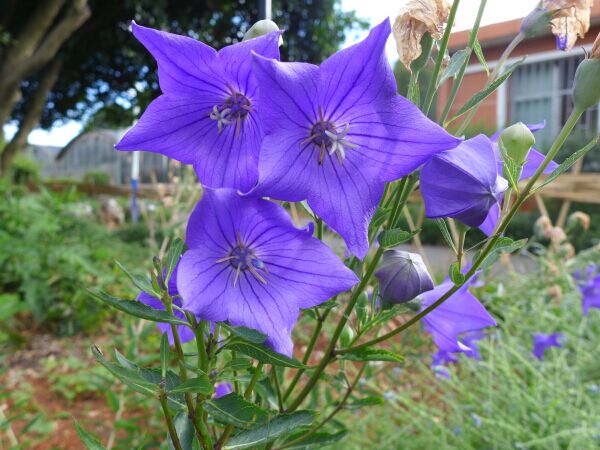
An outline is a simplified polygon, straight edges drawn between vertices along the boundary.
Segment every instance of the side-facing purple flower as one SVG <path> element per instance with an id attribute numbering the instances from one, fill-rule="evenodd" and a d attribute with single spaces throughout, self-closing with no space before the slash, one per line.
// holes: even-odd
<path id="1" fill-rule="evenodd" d="M 588 315 L 590 309 L 593 308 L 600 309 L 600 274 L 599 274 L 592 277 L 588 277 L 585 281 L 580 282 L 579 286 L 582 296 L 582 311 L 584 316 Z"/>
<path id="2" fill-rule="evenodd" d="M 268 336 L 266 343 L 281 354 L 292 355 L 291 333 L 301 308 L 311 308 L 350 288 L 359 280 L 328 247 L 305 230 L 297 229 L 283 208 L 276 203 L 249 196 L 242 196 L 232 189 L 206 189 L 203 198 L 197 205 L 188 222 L 186 242 L 188 248 L 179 265 L 177 284 L 185 308 L 213 322 L 227 321 L 234 326 L 244 326 L 258 330 Z"/>
<path id="3" fill-rule="evenodd" d="M 193 164 L 202 184 L 211 187 L 230 187 L 247 191 L 254 186 L 258 177 L 258 156 L 263 134 L 262 128 L 257 118 L 259 104 L 256 81 L 252 74 L 252 52 L 271 58 L 279 58 L 278 42 L 281 33 L 277 32 L 225 47 L 218 52 L 209 46 L 194 39 L 148 28 L 132 23 L 133 34 L 148 50 L 157 61 L 160 87 L 163 94 L 151 103 L 135 126 L 129 130 L 116 146 L 118 150 L 141 150 L 160 153 L 187 164 Z"/>
<path id="4" fill-rule="evenodd" d="M 288 201 L 306 200 L 314 212 L 343 237 L 350 251 L 362 259 L 368 250 L 368 225 L 382 196 L 385 182 L 392 181 L 412 172 L 435 153 L 455 147 L 460 141 L 424 116 L 416 106 L 396 93 L 396 83 L 385 53 L 385 45 L 390 33 L 390 23 L 388 19 L 372 29 L 366 39 L 331 56 L 320 67 L 304 63 L 285 63 L 255 56 L 255 75 L 261 88 L 259 95 L 262 107 L 259 112 L 265 131 L 265 137 L 260 152 L 258 194 Z"/>
<path id="5" fill-rule="evenodd" d="M 461 288 L 438 307 L 428 314 L 422 319 L 425 330 L 432 334 L 434 342 L 440 352 L 465 352 L 471 349 L 459 340 L 459 336 L 463 333 L 471 331 L 476 331 L 489 326 L 495 326 L 496 322 L 474 295 L 468 291 L 470 283 L 466 282 Z M 426 292 L 421 295 L 422 302 L 421 307 L 421 312 L 437 301 L 447 291 L 454 285 L 451 281 L 447 280 L 430 291 Z"/>
<path id="6" fill-rule="evenodd" d="M 381 265 L 375 275 L 379 279 L 380 293 L 385 302 L 394 304 L 405 303 L 415 298 L 422 293 L 434 288 L 434 284 L 422 258 L 419 254 L 407 252 L 397 249 L 391 249 L 384 252 Z"/>
<path id="7" fill-rule="evenodd" d="M 529 152 L 527 160 L 523 167 L 519 180 L 523 180 L 533 176 L 546 156 L 533 148 Z M 502 194 L 499 198 L 499 202 L 492 206 L 485 220 L 478 228 L 489 236 L 494 232 L 500 216 L 500 207 L 499 205 L 502 201 Z M 502 176 L 503 170 L 503 163 L 500 151 L 497 142 L 500 135 L 504 129 L 498 131 L 490 138 L 495 152 L 498 164 L 498 174 Z M 545 127 L 545 121 L 535 124 L 525 124 L 530 131 L 534 133 Z M 553 161 L 551 161 L 542 173 L 548 174 L 558 167 L 558 164 Z"/>
<path id="8" fill-rule="evenodd" d="M 564 345 L 560 342 L 563 338 L 563 333 L 542 334 L 544 333 L 535 333 L 532 335 L 533 341 L 533 348 L 532 353 L 537 359 L 541 361 L 547 348 L 554 347 L 561 347 Z"/>
<path id="9" fill-rule="evenodd" d="M 435 218 L 452 217 L 471 227 L 477 227 L 483 222 L 493 206 L 498 204 L 500 196 L 508 187 L 508 181 L 498 174 L 496 156 L 490 140 L 485 135 L 481 134 L 464 142 L 454 149 L 443 152 L 430 159 L 423 167 L 420 178 L 420 188 L 424 201 L 427 218 Z"/>
<path id="10" fill-rule="evenodd" d="M 220 382 L 222 383 L 217 383 L 215 386 L 215 392 L 213 398 L 219 398 L 224 396 L 233 392 L 233 386 L 228 382 Z"/>
<path id="11" fill-rule="evenodd" d="M 176 281 L 179 264 L 178 264 L 171 275 L 167 286 L 169 295 L 171 296 L 175 305 L 182 308 L 182 304 L 177 287 Z M 161 300 L 145 292 L 140 292 L 137 298 L 137 300 L 152 308 L 160 310 L 165 310 L 165 307 Z M 194 334 L 190 327 L 183 325 L 177 325 L 177 331 L 182 343 L 190 341 L 194 339 Z M 157 326 L 161 333 L 167 333 L 170 345 L 174 345 L 174 339 L 171 325 L 166 323 L 158 323 Z M 184 314 L 176 309 L 174 309 L 174 315 L 179 318 L 185 320 L 186 318 Z"/>

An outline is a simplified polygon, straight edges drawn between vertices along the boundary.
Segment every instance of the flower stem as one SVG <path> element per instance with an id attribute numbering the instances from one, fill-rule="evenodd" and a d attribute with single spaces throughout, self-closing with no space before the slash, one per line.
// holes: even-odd
<path id="1" fill-rule="evenodd" d="M 173 419 L 169 410 L 167 402 L 166 395 L 163 390 L 159 396 L 159 400 L 161 404 L 164 416 L 167 424 L 168 432 L 174 447 L 177 450 L 182 450 L 182 447 L 174 425 Z"/>
<path id="2" fill-rule="evenodd" d="M 464 63 L 456 77 L 453 83 L 450 96 L 442 113 L 437 123 L 443 124 L 447 118 L 463 79 L 477 36 L 482 16 L 486 6 L 487 0 L 481 0 L 476 18 L 470 34 L 469 41 L 467 49 L 468 55 Z"/>
<path id="3" fill-rule="evenodd" d="M 436 86 L 443 61 L 448 45 L 451 32 L 460 0 L 454 0 L 453 4 L 450 11 L 445 31 L 441 41 L 435 65 L 427 91 L 425 101 L 423 107 L 423 111 L 425 115 L 428 115 L 436 90 Z"/>

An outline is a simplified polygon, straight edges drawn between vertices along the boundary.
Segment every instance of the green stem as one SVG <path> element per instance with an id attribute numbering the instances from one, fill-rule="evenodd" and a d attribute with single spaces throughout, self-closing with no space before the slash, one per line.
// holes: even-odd
<path id="1" fill-rule="evenodd" d="M 277 397 L 279 410 L 281 412 L 283 412 L 284 408 L 282 393 L 278 375 L 275 366 L 272 366 L 271 371 L 273 382 Z"/>
<path id="2" fill-rule="evenodd" d="M 323 225 L 323 221 L 321 218 L 317 218 L 316 220 L 317 228 L 317 238 L 320 240 L 322 240 L 323 236 L 323 230 L 324 226 Z"/>
<path id="3" fill-rule="evenodd" d="M 486 83 L 485 87 L 488 87 L 498 76 L 506 61 L 514 50 L 524 39 L 525 35 L 519 32 L 506 48 L 497 63 Z M 458 136 L 462 135 L 467 127 L 470 123 L 481 105 L 481 103 L 479 103 L 469 111 L 466 117 L 462 122 L 456 133 Z"/>
<path id="4" fill-rule="evenodd" d="M 453 4 L 450 11 L 445 31 L 441 41 L 435 65 L 427 91 L 423 109 L 424 114 L 428 116 L 436 90 L 436 86 L 443 61 L 449 41 L 450 36 L 459 4 L 461 0 L 454 0 Z"/>
<path id="5" fill-rule="evenodd" d="M 445 121 L 449 113 L 461 84 L 474 46 L 483 13 L 484 12 L 487 0 L 481 0 L 478 12 L 476 17 L 475 22 L 470 34 L 469 41 L 467 49 L 468 53 L 466 60 L 456 77 L 453 83 L 450 95 L 438 123 L 443 124 Z"/>
<path id="6" fill-rule="evenodd" d="M 166 395 L 163 391 L 159 397 L 165 419 L 167 424 L 168 432 L 174 447 L 177 450 L 182 450 L 182 447 L 174 425 L 173 419 L 167 404 Z"/>
<path id="7" fill-rule="evenodd" d="M 573 129 L 583 111 L 579 109 L 574 109 L 560 132 L 542 163 L 530 179 L 520 195 L 511 208 L 494 235 L 490 239 L 470 269 L 465 276 L 465 282 L 453 286 L 438 300 L 397 328 L 383 335 L 365 342 L 359 345 L 335 351 L 335 354 L 343 354 L 370 347 L 387 340 L 402 332 L 416 323 L 440 305 L 451 296 L 467 282 L 475 273 L 483 261 L 493 249 L 496 243 L 503 233 L 520 207 L 528 198 L 535 184 L 545 169 L 556 155 Z"/>

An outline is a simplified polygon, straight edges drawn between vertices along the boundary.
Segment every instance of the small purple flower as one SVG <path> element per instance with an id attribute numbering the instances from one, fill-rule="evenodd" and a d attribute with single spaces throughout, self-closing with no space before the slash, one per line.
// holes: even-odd
<path id="1" fill-rule="evenodd" d="M 543 360 L 544 354 L 546 350 L 551 347 L 561 347 L 564 345 L 560 342 L 563 337 L 563 333 L 555 333 L 549 334 L 535 333 L 532 335 L 533 341 L 533 348 L 532 353 L 539 361 Z"/>
<path id="2" fill-rule="evenodd" d="M 460 141 L 424 116 L 415 105 L 397 94 L 394 76 L 385 53 L 385 45 L 390 33 L 390 21 L 386 19 L 373 29 L 366 39 L 331 56 L 320 67 L 304 63 L 284 63 L 256 56 L 254 73 L 259 83 L 261 108 L 259 112 L 266 133 L 260 152 L 258 194 L 288 201 L 306 200 L 314 212 L 343 237 L 350 251 L 361 259 L 368 251 L 368 226 L 382 196 L 385 182 L 393 181 L 413 171 L 438 152 L 455 147 Z"/>
<path id="3" fill-rule="evenodd" d="M 291 332 L 301 308 L 311 308 L 350 288 L 358 281 L 356 275 L 322 242 L 312 237 L 306 229 L 297 229 L 283 207 L 273 202 L 239 194 L 233 189 L 205 189 L 204 195 L 188 221 L 186 243 L 188 248 L 179 265 L 177 284 L 185 308 L 213 322 L 227 321 L 234 326 L 244 326 L 258 330 L 268 336 L 266 343 L 276 351 L 289 356 L 292 352 Z"/>
<path id="4" fill-rule="evenodd" d="M 476 331 L 489 326 L 495 326 L 496 322 L 479 301 L 468 291 L 469 281 L 438 307 L 428 314 L 422 319 L 425 330 L 432 334 L 435 343 L 441 352 L 464 352 L 471 349 L 458 339 L 463 332 Z M 452 282 L 447 280 L 432 290 L 422 294 L 421 311 L 433 304 L 449 289 L 453 286 Z"/>
<path id="5" fill-rule="evenodd" d="M 557 49 L 560 50 L 564 51 L 567 49 L 568 37 L 569 36 L 565 35 L 561 34 L 562 35 L 557 35 L 555 36 L 556 44 Z"/>
<path id="6" fill-rule="evenodd" d="M 168 294 L 172 297 L 174 305 L 181 307 L 182 305 L 176 282 L 179 263 L 175 268 L 169 279 L 168 286 Z M 165 307 L 161 300 L 145 292 L 140 292 L 137 298 L 137 300 L 152 308 L 160 310 L 165 310 Z M 190 327 L 183 325 L 177 325 L 177 331 L 182 343 L 188 342 L 194 340 L 194 334 Z M 170 345 L 174 345 L 174 340 L 171 325 L 166 323 L 158 323 L 157 326 L 161 333 L 167 333 Z M 178 310 L 174 308 L 174 315 L 180 319 L 187 320 L 184 314 Z"/>
<path id="7" fill-rule="evenodd" d="M 522 169 L 522 172 L 519 180 L 523 180 L 533 176 L 546 156 L 533 148 L 528 153 L 528 158 Z M 489 236 L 494 232 L 500 216 L 500 206 L 503 196 L 499 196 L 499 202 L 492 206 L 485 220 L 478 228 Z M 498 174 L 502 176 L 503 170 L 503 163 L 500 151 L 497 142 L 500 135 L 504 130 L 503 129 L 496 132 L 490 139 L 492 142 L 498 164 Z M 535 124 L 526 124 L 526 126 L 532 132 L 539 131 L 545 127 L 545 121 Z M 543 172 L 545 174 L 549 174 L 559 166 L 553 161 L 551 161 Z"/>
<path id="8" fill-rule="evenodd" d="M 591 308 L 595 308 L 600 309 L 600 274 L 595 276 L 587 279 L 579 284 L 579 288 L 581 292 L 582 296 L 582 305 L 583 315 L 587 316 Z"/>
<path id="9" fill-rule="evenodd" d="M 118 150 L 140 150 L 160 153 L 187 164 L 193 164 L 202 184 L 211 187 L 230 187 L 246 191 L 254 186 L 258 177 L 258 158 L 263 132 L 257 117 L 259 107 L 257 83 L 252 74 L 252 52 L 271 58 L 279 58 L 278 42 L 281 33 L 275 32 L 253 39 L 228 46 L 218 52 L 205 44 L 194 39 L 139 26 L 133 22 L 132 26 L 133 34 L 148 50 L 158 62 L 160 88 L 163 94 L 151 103 L 135 126 L 129 130 L 116 146 Z"/>
<path id="10" fill-rule="evenodd" d="M 462 352 L 467 356 L 476 360 L 481 360 L 481 356 L 479 352 L 478 343 L 482 339 L 488 335 L 482 330 L 477 330 L 475 331 L 471 331 L 463 334 L 461 337 L 462 344 L 469 349 Z"/>
<path id="11" fill-rule="evenodd" d="M 233 392 L 233 388 L 230 382 L 222 382 L 221 383 L 217 383 L 215 386 L 215 392 L 213 398 L 219 398 L 224 396 Z"/>
<path id="12" fill-rule="evenodd" d="M 383 254 L 381 266 L 375 275 L 379 280 L 380 288 L 380 293 L 385 302 L 393 304 L 405 303 L 415 298 L 420 294 L 434 288 L 434 284 L 420 255 L 395 249 L 387 250 Z"/>
<path id="13" fill-rule="evenodd" d="M 446 151 L 435 156 L 426 163 L 421 171 L 420 186 L 425 205 L 427 218 L 436 218 L 451 217 L 457 219 L 471 227 L 477 227 L 483 222 L 493 206 L 498 204 L 500 196 L 508 187 L 508 181 L 497 173 L 497 159 L 491 142 L 485 135 L 481 134 L 464 142 L 454 149 Z"/>

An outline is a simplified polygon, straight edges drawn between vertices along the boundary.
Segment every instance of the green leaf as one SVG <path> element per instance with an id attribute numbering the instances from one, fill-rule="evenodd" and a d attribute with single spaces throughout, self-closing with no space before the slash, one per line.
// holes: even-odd
<path id="1" fill-rule="evenodd" d="M 378 325 L 386 323 L 394 317 L 398 315 L 406 313 L 412 310 L 406 303 L 404 304 L 393 305 L 390 309 L 381 312 L 368 323 L 365 326 L 362 331 L 363 334 Z"/>
<path id="2" fill-rule="evenodd" d="M 138 275 L 132 273 L 122 265 L 119 261 L 115 261 L 116 265 L 127 275 L 136 287 L 142 291 L 147 293 L 159 299 L 161 298 L 160 290 L 156 290 L 152 285 L 150 280 L 147 277 Z"/>
<path id="3" fill-rule="evenodd" d="M 370 226 L 370 230 L 371 232 L 380 228 L 385 222 L 388 218 L 391 210 L 379 207 L 373 216 Z"/>
<path id="4" fill-rule="evenodd" d="M 483 270 L 492 265 L 500 258 L 501 253 L 511 253 L 523 247 L 527 243 L 527 239 L 523 239 L 515 241 L 507 237 L 500 237 L 495 244 L 493 248 L 486 257 L 485 257 L 480 266 L 480 269 Z"/>
<path id="5" fill-rule="evenodd" d="M 225 345 L 225 348 L 242 353 L 255 359 L 262 363 L 280 366 L 296 368 L 306 368 L 300 361 L 288 357 L 272 350 L 263 345 L 236 339 Z"/>
<path id="6" fill-rule="evenodd" d="M 182 239 L 178 238 L 174 239 L 169 247 L 169 248 L 165 257 L 165 266 L 166 272 L 165 283 L 167 285 L 174 270 L 176 266 L 179 261 L 185 245 Z"/>
<path id="7" fill-rule="evenodd" d="M 137 301 L 126 300 L 113 297 L 104 292 L 100 291 L 101 292 L 87 291 L 94 297 L 104 303 L 128 314 L 140 318 L 156 322 L 168 323 L 176 325 L 183 325 L 190 326 L 187 322 L 171 315 L 163 310 L 157 310 Z"/>
<path id="8" fill-rule="evenodd" d="M 445 241 L 455 254 L 457 254 L 457 250 L 446 223 L 445 219 L 441 218 L 439 219 L 434 219 L 434 221 L 438 227 Z"/>
<path id="9" fill-rule="evenodd" d="M 363 407 L 381 405 L 385 404 L 385 399 L 381 396 L 370 396 L 365 398 L 357 399 L 347 403 L 344 407 L 346 409 L 358 409 Z"/>
<path id="10" fill-rule="evenodd" d="M 73 421 L 78 435 L 81 441 L 84 445 L 87 450 L 104 450 L 105 448 L 100 442 L 97 437 L 92 434 L 84 429 L 77 421 Z"/>
<path id="11" fill-rule="evenodd" d="M 297 411 L 292 413 L 279 415 L 264 424 L 254 428 L 240 432 L 229 440 L 223 449 L 235 449 L 256 448 L 261 445 L 272 441 L 280 437 L 287 435 L 300 427 L 306 427 L 311 425 L 315 417 L 315 413 L 307 411 Z"/>
<path id="12" fill-rule="evenodd" d="M 518 183 L 522 172 L 522 164 L 517 163 L 510 155 L 508 150 L 505 145 L 503 140 L 499 139 L 497 143 L 501 154 L 503 165 L 503 174 L 509 182 L 510 186 L 515 192 L 519 191 Z"/>
<path id="13" fill-rule="evenodd" d="M 488 78 L 490 74 L 489 69 L 487 64 L 481 47 L 479 42 L 477 38 L 475 38 L 473 49 L 480 63 L 483 67 L 485 71 Z"/>
<path id="14" fill-rule="evenodd" d="M 409 240 L 421 230 L 416 230 L 412 232 L 405 231 L 400 229 L 391 229 L 389 230 L 384 230 L 379 234 L 378 239 L 379 244 L 384 248 L 391 248 L 401 244 Z"/>
<path id="15" fill-rule="evenodd" d="M 453 283 L 458 285 L 463 283 L 465 279 L 465 277 L 461 272 L 460 266 L 459 266 L 458 262 L 454 262 L 454 263 L 450 265 L 449 272 L 450 279 L 451 279 Z"/>
<path id="16" fill-rule="evenodd" d="M 160 354 L 161 370 L 162 378 L 166 378 L 167 371 L 169 358 L 169 344 L 168 337 L 167 333 L 163 333 L 161 339 Z"/>
<path id="17" fill-rule="evenodd" d="M 404 357 L 391 351 L 383 349 L 367 348 L 362 348 L 351 352 L 338 355 L 338 358 L 343 360 L 362 361 L 378 361 L 395 362 L 399 363 L 404 361 Z"/>
<path id="18" fill-rule="evenodd" d="M 538 185 L 534 191 L 535 192 L 539 191 L 540 189 L 553 181 L 573 166 L 577 160 L 582 158 L 593 148 L 597 145 L 600 138 L 600 136 L 596 136 L 593 140 L 589 142 L 586 146 L 580 149 L 571 155 L 562 163 L 551 173 L 546 177 L 542 183 Z"/>
<path id="19" fill-rule="evenodd" d="M 333 444 L 343 439 L 348 434 L 347 430 L 342 430 L 336 433 L 318 432 L 314 433 L 309 437 L 297 443 L 290 446 L 286 446 L 286 449 L 301 450 L 307 450 L 326 447 Z M 285 442 L 291 442 L 301 436 L 301 434 L 289 439 Z"/>
<path id="20" fill-rule="evenodd" d="M 521 60 L 511 66 L 500 76 L 482 90 L 477 93 L 466 102 L 456 114 L 456 115 L 446 122 L 446 125 L 453 121 L 483 101 L 497 89 L 513 72 L 516 67 L 523 62 L 525 58 L 522 58 Z"/>
<path id="21" fill-rule="evenodd" d="M 205 395 L 209 395 L 213 393 L 214 387 L 212 383 L 206 374 L 201 374 L 195 378 L 189 379 L 175 387 L 169 389 L 169 393 L 197 393 Z"/>
<path id="22" fill-rule="evenodd" d="M 250 360 L 246 358 L 235 358 L 230 361 L 224 366 L 223 371 L 241 371 L 249 368 L 252 364 L 251 360 Z"/>
<path id="23" fill-rule="evenodd" d="M 246 341 L 257 344 L 261 344 L 265 342 L 268 336 L 254 329 L 242 326 L 237 327 L 228 327 L 229 331 L 236 336 Z"/>
<path id="24" fill-rule="evenodd" d="M 182 411 L 176 415 L 173 421 L 175 426 L 175 429 L 181 445 L 182 450 L 192 450 L 193 446 L 194 430 L 193 424 L 190 420 L 186 411 Z M 175 450 L 172 441 L 168 435 L 167 437 L 168 446 L 169 450 Z"/>
<path id="25" fill-rule="evenodd" d="M 263 423 L 269 418 L 269 412 L 246 400 L 241 396 L 235 393 L 231 393 L 222 397 L 204 402 L 202 407 L 214 418 L 220 422 L 233 425 L 239 428 L 250 428 L 254 426 L 258 423 Z"/>
<path id="26" fill-rule="evenodd" d="M 469 49 L 463 49 L 455 52 L 452 56 L 448 65 L 444 71 L 439 78 L 438 82 L 436 87 L 438 88 L 447 80 L 452 77 L 455 77 L 461 68 L 466 62 L 470 55 Z"/>

